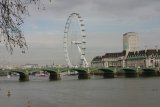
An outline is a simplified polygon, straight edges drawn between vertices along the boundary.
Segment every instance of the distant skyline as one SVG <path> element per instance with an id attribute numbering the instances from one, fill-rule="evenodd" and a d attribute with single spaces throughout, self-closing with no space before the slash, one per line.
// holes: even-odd
<path id="1" fill-rule="evenodd" d="M 53 60 L 55 64 L 66 64 L 64 57 L 63 45 L 64 27 L 67 19 L 70 14 L 74 12 L 79 13 L 82 17 L 84 19 L 87 36 L 86 41 L 87 41 L 86 52 L 86 57 L 89 63 L 94 56 L 106 54 L 104 53 L 108 52 L 117 52 L 122 51 L 123 47 L 122 38 L 124 33 L 129 32 L 136 32 L 139 34 L 140 44 L 140 49 L 144 49 L 145 47 L 150 48 L 155 48 L 156 44 L 160 48 L 160 0 L 117 0 L 119 1 L 113 0 L 51 0 L 54 1 L 50 3 L 46 0 L 42 2 L 44 3 L 45 9 L 38 10 L 35 6 L 30 6 L 29 13 L 30 11 L 30 16 L 24 18 L 24 23 L 21 28 L 25 36 L 28 45 L 28 49 L 26 53 L 22 55 L 21 51 L 17 48 L 14 49 L 13 55 L 10 55 L 6 50 L 4 45 L 0 43 L 0 64 L 11 64 L 20 65 L 28 63 L 33 64 L 53 64 Z"/>

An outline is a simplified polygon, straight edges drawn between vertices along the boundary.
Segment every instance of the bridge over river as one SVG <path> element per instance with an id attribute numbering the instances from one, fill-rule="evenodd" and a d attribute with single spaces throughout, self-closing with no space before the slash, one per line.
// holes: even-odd
<path id="1" fill-rule="evenodd" d="M 160 74 L 160 72 L 154 68 L 90 68 L 92 67 L 84 68 L 61 68 L 53 67 L 51 68 L 44 68 L 20 69 L 8 69 L 0 70 L 0 72 L 7 72 L 7 74 L 18 73 L 19 75 L 19 81 L 29 81 L 29 75 L 31 75 L 36 74 L 36 73 L 41 71 L 49 73 L 49 79 L 50 81 L 61 80 L 61 73 L 68 72 L 68 71 L 73 72 L 78 72 L 78 79 L 90 79 L 90 76 L 93 75 L 100 75 L 104 77 L 102 78 L 112 78 L 119 77 L 123 76 L 128 78 L 131 77 L 148 77 L 159 76 Z"/>

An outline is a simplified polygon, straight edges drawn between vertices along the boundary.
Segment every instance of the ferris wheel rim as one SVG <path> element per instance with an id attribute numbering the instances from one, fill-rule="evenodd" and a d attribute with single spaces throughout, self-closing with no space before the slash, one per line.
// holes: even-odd
<path id="1" fill-rule="evenodd" d="M 64 41 L 63 42 L 64 46 L 63 44 L 64 47 L 65 59 L 67 63 L 68 66 L 70 67 L 74 67 L 69 56 L 68 47 L 67 43 L 68 41 L 68 37 L 69 35 L 68 34 L 70 26 L 71 20 L 73 17 L 76 17 L 77 20 L 79 25 L 80 30 L 80 34 L 82 38 L 82 43 L 81 41 L 82 45 L 82 53 L 81 57 L 82 55 L 84 59 L 82 60 L 85 60 L 86 65 L 88 66 L 88 64 L 85 58 L 85 51 L 86 47 L 85 49 L 86 41 L 85 42 L 86 35 L 84 26 L 84 22 L 80 15 L 77 13 L 71 13 L 69 16 L 65 25 L 64 36 Z M 74 42 L 76 42 L 75 40 Z"/>

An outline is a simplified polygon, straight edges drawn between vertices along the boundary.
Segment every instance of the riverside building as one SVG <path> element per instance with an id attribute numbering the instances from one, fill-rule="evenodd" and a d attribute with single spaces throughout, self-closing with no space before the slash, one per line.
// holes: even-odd
<path id="1" fill-rule="evenodd" d="M 104 55 L 100 56 L 96 56 L 91 62 L 91 66 L 94 67 L 118 67 L 122 68 L 127 67 L 131 67 L 148 68 L 160 68 L 160 50 L 158 49 L 151 49 L 139 50 L 139 44 L 138 33 L 132 32 L 128 32 L 123 35 L 123 51 L 121 52 L 111 53 L 107 53 Z"/>

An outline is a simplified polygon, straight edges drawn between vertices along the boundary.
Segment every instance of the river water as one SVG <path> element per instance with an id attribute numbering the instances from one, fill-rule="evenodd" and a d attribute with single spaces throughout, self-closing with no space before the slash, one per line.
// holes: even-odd
<path id="1" fill-rule="evenodd" d="M 9 79 L 5 77 L 0 77 L 0 107 L 27 107 L 28 103 L 26 102 L 30 101 L 31 103 L 31 107 L 160 107 L 160 77 L 150 78 L 122 78 L 106 79 L 102 79 L 102 77 L 100 77 L 88 80 L 79 80 L 78 81 L 77 76 L 64 76 L 62 80 L 58 81 L 52 81 L 52 82 L 48 80 L 48 77 L 30 77 L 30 81 L 28 82 L 20 82 L 18 81 L 18 77 L 12 77 Z M 11 94 L 9 97 L 7 94 L 9 89 Z"/>

